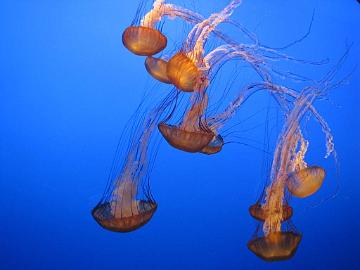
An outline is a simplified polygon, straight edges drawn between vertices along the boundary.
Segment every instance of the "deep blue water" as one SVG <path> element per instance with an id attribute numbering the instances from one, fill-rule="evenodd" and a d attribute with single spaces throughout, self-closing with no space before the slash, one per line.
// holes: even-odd
<path id="1" fill-rule="evenodd" d="M 152 176 L 152 190 L 159 207 L 152 220 L 143 228 L 128 234 L 111 233 L 100 228 L 89 214 L 101 197 L 120 132 L 140 101 L 145 91 L 157 84 L 144 72 L 143 58 L 134 56 L 121 45 L 121 33 L 133 19 L 139 1 L 39 1 L 2 0 L 0 7 L 0 203 L 0 269 L 245 269 L 359 269 L 360 265 L 358 256 L 360 237 L 359 203 L 360 107 L 360 77 L 359 68 L 353 72 L 348 84 L 331 92 L 328 99 L 315 104 L 332 128 L 339 159 L 339 181 L 336 177 L 334 161 L 323 159 L 323 137 L 316 124 L 309 125 L 310 145 L 314 147 L 309 159 L 324 166 L 329 173 L 320 192 L 307 200 L 292 200 L 295 211 L 293 222 L 303 234 L 303 239 L 294 258 L 284 262 L 267 263 L 260 260 L 247 249 L 246 245 L 257 225 L 248 214 L 248 208 L 257 198 L 263 182 L 263 153 L 252 148 L 236 144 L 227 145 L 221 153 L 210 157 L 183 153 L 162 143 Z M 356 0 L 312 1 L 247 1 L 235 11 L 232 18 L 256 33 L 260 40 L 273 47 L 284 45 L 300 37 L 307 29 L 314 9 L 315 17 L 310 35 L 300 44 L 289 49 L 286 53 L 308 59 L 329 58 L 332 65 L 344 52 L 347 44 L 353 43 L 348 59 L 340 72 L 340 77 L 350 73 L 360 61 L 360 5 Z M 184 1 L 180 3 L 205 15 L 221 9 L 228 1 Z M 268 99 L 259 95 L 253 99 L 243 113 L 243 118 L 266 107 Z M 331 66 L 316 67 L 298 64 L 296 72 L 318 78 Z M 185 34 L 176 28 L 176 22 L 168 21 L 164 26 L 167 35 Z M 318 203 L 335 193 L 337 182 L 340 186 L 339 192 L 333 199 Z M 254 134 L 259 141 L 263 140 L 263 129 L 259 128 Z M 153 91 L 167 91 L 168 87 L 155 87 Z M 240 34 L 233 30 L 230 34 L 242 40 Z M 224 82 L 232 74 L 222 74 Z M 170 40 L 174 43 L 181 44 L 181 40 Z"/>

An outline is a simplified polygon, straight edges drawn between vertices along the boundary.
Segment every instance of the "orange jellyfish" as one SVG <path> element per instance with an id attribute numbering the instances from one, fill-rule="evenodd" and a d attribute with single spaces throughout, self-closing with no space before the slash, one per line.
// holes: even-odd
<path id="1" fill-rule="evenodd" d="M 167 75 L 167 62 L 164 60 L 160 58 L 154 58 L 156 57 L 148 56 L 145 61 L 145 65 L 146 69 L 150 75 L 154 78 L 159 81 L 167 84 L 171 84 L 171 82 Z"/>
<path id="2" fill-rule="evenodd" d="M 172 4 L 168 4 L 163 0 L 154 1 L 152 9 L 144 16 L 140 20 L 139 11 L 132 25 L 125 29 L 122 36 L 122 40 L 125 47 L 134 54 L 142 56 L 152 56 L 164 50 L 167 45 L 167 38 L 160 30 L 156 28 L 157 23 L 165 16 L 172 18 L 179 17 L 187 21 L 192 22 L 200 20 L 201 16 L 191 11 Z"/>
<path id="3" fill-rule="evenodd" d="M 176 53 L 167 63 L 167 76 L 174 85 L 180 90 L 187 92 L 191 92 L 195 90 L 203 89 L 207 87 L 209 80 L 207 75 L 209 67 L 205 66 L 204 57 L 204 46 L 209 36 L 221 22 L 225 21 L 232 13 L 235 8 L 241 4 L 241 0 L 234 0 L 220 12 L 213 14 L 207 19 L 195 25 L 189 34 L 186 42 L 180 52 Z"/>
<path id="4" fill-rule="evenodd" d="M 103 197 L 96 207 L 92 211 L 92 215 L 99 225 L 108 230 L 116 232 L 129 232 L 137 229 L 144 225 L 151 219 L 157 208 L 157 204 L 154 199 L 151 193 L 149 179 L 149 167 L 151 167 L 150 161 L 154 158 L 148 155 L 154 152 L 150 150 L 151 146 L 150 141 L 152 140 L 154 131 L 164 110 L 170 106 L 177 93 L 174 91 L 167 96 L 158 106 L 149 113 L 143 121 L 141 119 L 140 125 L 135 125 L 131 132 L 130 137 L 130 141 L 127 152 L 119 171 L 118 170 L 118 163 L 120 156 L 116 156 L 110 178 L 110 182 Z M 132 130 L 126 128 L 125 130 Z"/>
<path id="5" fill-rule="evenodd" d="M 144 225 L 150 220 L 157 208 L 157 204 L 151 199 L 143 200 L 137 199 L 138 188 L 132 179 L 119 180 L 116 187 L 111 195 L 112 199 L 110 201 L 99 204 L 93 209 L 92 214 L 95 219 L 103 228 L 117 232 L 130 232 Z"/>
<path id="6" fill-rule="evenodd" d="M 167 45 L 167 40 L 166 36 L 162 34 L 159 30 L 147 27 L 141 26 L 131 26 L 126 29 L 123 33 L 122 38 L 123 43 L 126 48 L 132 52 L 137 55 L 143 56 L 147 56 L 156 54 L 164 50 Z"/>
<path id="7" fill-rule="evenodd" d="M 250 215 L 257 220 L 262 221 L 262 222 L 266 220 L 267 219 L 269 215 L 269 211 L 268 210 L 263 208 L 260 202 L 258 202 L 251 206 L 250 205 L 249 211 Z M 293 214 L 293 210 L 291 206 L 290 206 L 286 203 L 285 202 L 281 210 L 282 220 L 283 221 L 289 220 L 292 216 Z"/>
<path id="8" fill-rule="evenodd" d="M 313 194 L 319 190 L 322 184 L 325 177 L 325 171 L 322 167 L 316 166 L 311 166 L 294 172 L 289 175 L 287 182 L 287 187 L 291 194 L 296 197 L 303 198 L 307 197 Z"/>
<path id="9" fill-rule="evenodd" d="M 131 150 L 120 173 L 106 192 L 104 197 L 94 209 L 93 208 L 92 214 L 95 220 L 105 229 L 116 232 L 129 232 L 139 228 L 145 224 L 150 220 L 157 208 L 157 204 L 152 197 L 148 186 L 145 190 L 145 194 L 142 194 L 142 183 L 143 171 L 146 167 L 146 157 L 144 156 L 147 148 L 147 142 L 145 141 L 150 134 L 146 134 L 140 139 L 142 140 L 138 147 L 132 146 L 133 150 Z M 136 155 L 136 150 L 140 150 L 140 156 Z"/>
<path id="10" fill-rule="evenodd" d="M 164 122 L 160 123 L 158 127 L 161 133 L 168 143 L 172 146 L 180 150 L 192 153 L 198 152 L 205 148 L 214 139 L 215 135 L 209 128 L 208 130 L 206 123 L 202 122 L 201 118 L 207 106 L 207 95 L 203 92 L 199 93 L 197 92 L 193 94 L 190 108 L 184 117 L 180 125 L 171 125 Z"/>
<path id="11" fill-rule="evenodd" d="M 261 258 L 268 261 L 289 259 L 293 256 L 301 240 L 301 235 L 294 229 L 284 229 L 284 225 L 291 216 L 293 212 L 287 203 L 286 196 L 286 189 L 289 177 L 294 171 L 300 172 L 308 166 L 304 160 L 308 145 L 308 143 L 303 137 L 300 128 L 300 124 L 301 120 L 307 112 L 312 110 L 312 104 L 317 97 L 329 87 L 325 84 L 324 88 L 307 87 L 298 96 L 295 101 L 292 110 L 287 113 L 285 125 L 279 137 L 275 151 L 270 175 L 271 181 L 269 185 L 261 197 L 255 205 L 251 206 L 249 210 L 252 216 L 259 220 L 263 221 L 262 230 L 262 235 L 256 235 L 248 244 L 248 248 L 254 253 Z M 313 108 L 313 114 L 317 117 L 325 132 L 327 140 L 328 154 L 334 151 L 332 135 L 327 128 L 327 125 Z M 280 87 L 273 86 L 275 89 Z"/>
<path id="12" fill-rule="evenodd" d="M 295 253 L 301 240 L 302 236 L 296 232 L 290 231 L 284 232 L 272 232 L 265 236 L 261 237 L 257 237 L 252 240 L 248 243 L 248 248 L 257 255 L 257 256 L 266 261 L 273 261 L 286 260 L 294 256 Z"/>

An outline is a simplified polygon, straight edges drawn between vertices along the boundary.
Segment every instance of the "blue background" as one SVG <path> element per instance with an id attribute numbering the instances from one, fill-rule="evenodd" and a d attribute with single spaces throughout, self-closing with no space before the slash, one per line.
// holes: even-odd
<path id="1" fill-rule="evenodd" d="M 291 261 L 272 263 L 263 262 L 247 250 L 246 244 L 254 232 L 256 224 L 247 213 L 248 206 L 256 200 L 263 183 L 263 153 L 242 145 L 229 145 L 219 154 L 211 157 L 181 153 L 163 143 L 152 175 L 153 193 L 160 206 L 153 219 L 143 229 L 127 234 L 115 234 L 101 229 L 91 217 L 90 211 L 101 197 L 120 132 L 140 101 L 145 90 L 155 83 L 144 71 L 142 58 L 131 55 L 121 44 L 121 33 L 133 19 L 139 1 L 115 1 L 105 0 L 37 1 L 1 0 L 0 16 L 0 269 L 271 269 L 359 269 L 358 255 L 360 236 L 359 202 L 360 108 L 360 69 L 355 70 L 349 84 L 332 92 L 328 101 L 322 101 L 316 105 L 332 127 L 340 162 L 340 181 L 336 180 L 334 162 L 323 159 L 323 136 L 316 125 L 310 126 L 308 132 L 314 134 L 311 141 L 316 151 L 309 158 L 327 168 L 328 176 L 320 192 L 307 200 L 292 200 L 295 212 L 293 221 L 304 236 L 296 255 Z M 341 74 L 347 74 L 359 63 L 360 49 L 360 4 L 354 0 L 314 1 L 247 1 L 234 13 L 233 18 L 255 32 L 262 41 L 273 46 L 280 46 L 290 42 L 306 32 L 313 10 L 317 11 L 310 36 L 302 43 L 290 49 L 289 54 L 310 59 L 329 58 L 334 64 L 344 51 L 346 42 L 355 43 Z M 185 1 L 181 2 L 205 15 L 224 7 L 228 1 Z M 266 99 L 255 97 L 251 107 L 257 111 L 267 105 Z M 322 73 L 303 65 L 298 71 L 319 78 Z M 341 189 L 335 198 L 319 204 L 334 193 L 338 181 Z M 168 27 L 167 36 L 175 35 L 176 28 Z M 264 135 L 261 128 L 256 136 L 261 141 Z M 319 68 L 323 72 L 329 66 Z M 154 91 L 166 91 L 166 87 Z"/>

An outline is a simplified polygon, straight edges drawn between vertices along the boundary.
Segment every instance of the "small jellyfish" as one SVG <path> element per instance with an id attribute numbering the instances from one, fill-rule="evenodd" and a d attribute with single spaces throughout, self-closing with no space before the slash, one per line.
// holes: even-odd
<path id="1" fill-rule="evenodd" d="M 150 57 L 147 57 L 145 61 L 145 65 L 146 69 L 150 75 L 159 81 L 167 84 L 171 84 L 171 82 L 167 75 L 167 67 L 168 63 L 166 60 L 149 56 Z"/>
<path id="2" fill-rule="evenodd" d="M 213 137 L 212 141 L 210 141 L 210 143 L 199 152 L 209 155 L 215 154 L 221 151 L 224 144 L 224 140 L 221 135 L 216 135 L 218 136 Z"/>
<path id="3" fill-rule="evenodd" d="M 269 214 L 269 210 L 268 212 L 266 208 L 265 210 L 260 203 L 255 203 L 255 204 L 249 207 L 249 212 L 252 217 L 260 221 L 264 221 L 268 218 Z M 281 221 L 285 221 L 290 219 L 291 218 L 293 214 L 293 210 L 292 207 L 287 204 L 284 204 L 283 206 L 280 214 L 282 215 L 281 220 Z"/>
<path id="4" fill-rule="evenodd" d="M 248 242 L 248 248 L 255 254 L 262 259 L 268 261 L 272 261 L 287 260 L 294 256 L 294 255 L 301 240 L 301 235 L 295 232 L 272 232 L 267 235 L 262 237 L 256 238 Z"/>
<path id="5" fill-rule="evenodd" d="M 291 194 L 296 197 L 303 198 L 307 197 L 313 194 L 319 190 L 322 185 L 323 181 L 325 177 L 325 170 L 321 167 L 315 166 L 311 166 L 292 173 L 289 176 L 287 180 L 287 187 Z"/>

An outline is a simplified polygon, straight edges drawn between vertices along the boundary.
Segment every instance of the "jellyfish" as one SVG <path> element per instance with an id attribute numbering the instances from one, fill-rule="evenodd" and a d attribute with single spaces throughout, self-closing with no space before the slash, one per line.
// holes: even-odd
<path id="1" fill-rule="evenodd" d="M 152 197 L 149 189 L 145 190 L 145 196 L 140 195 L 141 191 L 141 183 L 139 182 L 146 165 L 146 161 L 143 155 L 147 148 L 146 143 L 150 131 L 146 131 L 141 138 L 140 144 L 133 150 L 129 154 L 121 172 L 115 180 L 115 182 L 106 192 L 105 196 L 93 210 L 92 214 L 95 220 L 104 228 L 111 231 L 120 232 L 129 232 L 139 228 L 144 225 L 150 220 L 157 208 L 157 204 Z M 136 157 L 135 152 L 136 150 L 143 151 L 138 158 Z"/>
<path id="2" fill-rule="evenodd" d="M 322 185 L 323 181 L 325 177 L 325 171 L 322 167 L 316 166 L 311 166 L 289 174 L 287 182 L 287 187 L 291 194 L 296 197 L 303 198 L 307 197 L 313 194 L 319 190 Z"/>
<path id="3" fill-rule="evenodd" d="M 123 43 L 126 48 L 133 53 L 140 56 L 152 56 L 164 50 L 167 45 L 167 38 L 160 30 L 156 28 L 159 21 L 165 16 L 172 18 L 179 17 L 187 21 L 192 22 L 201 20 L 201 16 L 198 14 L 189 10 L 172 4 L 168 4 L 163 0 L 155 0 L 151 10 L 141 18 L 139 18 L 142 5 L 140 5 L 137 15 L 132 24 L 132 25 L 126 28 L 123 33 L 122 38 Z"/>
<path id="4" fill-rule="evenodd" d="M 205 122 L 201 122 L 201 117 L 206 109 L 208 100 L 207 95 L 203 92 L 199 92 L 201 93 L 196 93 L 190 98 L 195 99 L 190 102 L 192 104 L 179 125 L 172 125 L 162 122 L 158 125 L 159 130 L 167 142 L 172 146 L 180 150 L 192 153 L 195 153 L 200 151 L 208 145 L 213 139 L 216 135 L 209 129 L 208 129 Z"/>
<path id="5" fill-rule="evenodd" d="M 184 52 L 179 52 L 172 57 L 167 64 L 167 76 L 172 83 L 179 89 L 186 92 L 192 92 L 197 88 L 199 84 L 207 84 L 206 77 L 202 70 L 197 67 L 193 60 L 188 57 Z"/>
<path id="6" fill-rule="evenodd" d="M 168 125 L 164 123 L 160 123 L 158 127 L 161 133 L 169 144 L 178 149 L 188 152 L 193 153 L 201 151 L 212 141 L 214 136 L 211 132 L 197 131 L 188 131 L 179 127 L 171 125 Z"/>
<path id="7" fill-rule="evenodd" d="M 255 254 L 262 259 L 266 261 L 273 261 L 286 260 L 294 256 L 302 237 L 301 235 L 295 232 L 289 231 L 284 232 L 272 232 L 265 236 L 261 237 L 257 237 L 252 240 L 248 242 L 248 248 Z"/>
<path id="8" fill-rule="evenodd" d="M 141 200 L 137 199 L 138 188 L 132 179 L 123 178 L 126 180 L 120 179 L 118 180 L 115 188 L 111 195 L 111 201 L 99 204 L 93 209 L 92 214 L 95 219 L 102 227 L 111 231 L 120 232 L 129 232 L 139 228 L 147 223 L 151 218 L 156 210 L 157 205 L 153 199 L 149 198 L 145 200 Z"/>
<path id="9" fill-rule="evenodd" d="M 269 216 L 269 212 L 268 209 L 264 209 L 260 203 L 258 202 L 253 205 L 250 206 L 249 211 L 250 215 L 257 220 L 264 222 L 268 217 Z M 291 206 L 286 203 L 285 202 L 283 206 L 281 209 L 281 220 L 282 222 L 288 220 L 292 217 L 293 213 L 293 210 Z"/>
<path id="10" fill-rule="evenodd" d="M 146 69 L 150 75 L 159 81 L 167 84 L 171 84 L 171 82 L 167 75 L 167 62 L 161 58 L 157 58 L 150 56 L 148 57 L 147 57 L 145 61 L 145 65 Z"/>
<path id="11" fill-rule="evenodd" d="M 122 39 L 124 46 L 130 51 L 137 55 L 142 56 L 150 56 L 156 54 L 164 50 L 167 45 L 167 40 L 166 36 L 162 34 L 159 30 L 147 27 L 141 26 L 130 26 L 123 32 Z"/>
<path id="12" fill-rule="evenodd" d="M 150 150 L 151 142 L 154 138 L 154 131 L 159 120 L 162 114 L 172 103 L 177 93 L 171 92 L 156 106 L 144 117 L 142 115 L 139 121 L 141 125 L 135 125 L 135 128 L 130 128 L 131 131 L 129 144 L 127 148 L 126 155 L 123 159 L 123 164 L 118 172 L 119 155 L 115 159 L 113 169 L 110 175 L 110 182 L 101 201 L 96 206 L 92 211 L 92 215 L 99 225 L 108 230 L 116 232 L 129 232 L 138 229 L 147 223 L 153 216 L 157 208 L 157 204 L 154 199 L 151 192 L 149 178 L 149 171 L 154 160 L 151 154 L 155 154 Z M 120 148 L 123 145 L 119 144 Z"/>
<path id="13" fill-rule="evenodd" d="M 208 75 L 207 77 L 208 70 L 204 63 L 204 46 L 209 36 L 221 22 L 225 21 L 233 12 L 235 8 L 241 4 L 242 0 L 232 0 L 221 12 L 212 14 L 209 18 L 195 25 L 192 30 L 191 30 L 185 43 L 180 51 L 170 58 L 167 64 L 167 76 L 173 84 L 180 90 L 187 92 L 197 91 L 202 90 L 207 87 L 209 80 Z"/>

